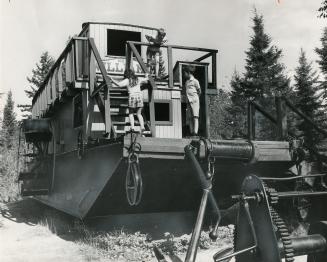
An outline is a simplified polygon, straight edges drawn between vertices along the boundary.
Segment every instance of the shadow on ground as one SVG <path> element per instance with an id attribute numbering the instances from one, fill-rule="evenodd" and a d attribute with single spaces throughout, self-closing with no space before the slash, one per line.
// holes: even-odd
<path id="1" fill-rule="evenodd" d="M 0 204 L 0 212 L 3 219 L 7 219 L 16 223 L 24 223 L 30 226 L 42 225 L 46 226 L 49 230 L 65 240 L 77 240 L 79 237 L 79 233 L 73 230 L 74 224 L 78 221 L 77 219 L 59 211 L 49 207 L 31 198 L 27 198 L 18 201 L 5 204 Z"/>

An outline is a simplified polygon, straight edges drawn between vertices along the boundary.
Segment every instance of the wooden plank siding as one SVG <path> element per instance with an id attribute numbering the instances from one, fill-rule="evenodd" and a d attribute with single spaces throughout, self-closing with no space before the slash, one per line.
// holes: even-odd
<path id="1" fill-rule="evenodd" d="M 155 102 L 158 101 L 171 101 L 172 119 L 172 125 L 162 125 L 156 124 L 156 137 L 165 138 L 182 138 L 182 120 L 181 107 L 181 103 L 180 99 L 172 99 L 172 91 L 164 90 L 155 90 L 154 93 L 154 98 Z"/>

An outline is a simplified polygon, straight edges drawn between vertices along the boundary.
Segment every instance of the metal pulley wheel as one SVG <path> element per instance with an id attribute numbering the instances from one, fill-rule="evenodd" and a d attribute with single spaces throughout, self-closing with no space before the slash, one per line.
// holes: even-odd
<path id="1" fill-rule="evenodd" d="M 128 159 L 128 166 L 125 183 L 126 193 L 127 200 L 130 206 L 137 206 L 140 202 L 142 198 L 143 188 L 143 184 L 139 162 L 138 155 L 134 153 L 131 153 Z"/>

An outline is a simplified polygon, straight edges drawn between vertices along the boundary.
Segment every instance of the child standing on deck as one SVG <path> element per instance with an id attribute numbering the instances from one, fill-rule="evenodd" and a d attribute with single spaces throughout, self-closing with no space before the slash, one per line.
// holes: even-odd
<path id="1" fill-rule="evenodd" d="M 128 91 L 129 97 L 129 104 L 128 102 L 129 110 L 129 117 L 131 129 L 132 133 L 134 130 L 134 113 L 136 112 L 140 125 L 141 131 L 141 133 L 145 131 L 144 125 L 144 121 L 142 116 L 143 102 L 143 98 L 140 85 L 147 82 L 148 81 L 148 77 L 146 74 L 145 78 L 138 78 L 135 74 L 134 70 L 132 69 L 126 69 L 124 73 L 124 78 L 125 79 L 120 82 L 116 82 L 116 81 L 112 79 L 112 82 L 117 86 L 122 87 L 126 87 Z"/>
<path id="2" fill-rule="evenodd" d="M 200 104 L 199 97 L 201 93 L 201 88 L 199 82 L 193 75 L 193 74 L 195 70 L 194 66 L 187 66 L 184 70 L 184 76 L 186 80 L 185 85 L 186 92 L 186 96 L 188 101 L 187 106 L 187 119 L 189 123 L 191 135 L 196 136 L 198 135 L 199 123 L 199 116 Z"/>

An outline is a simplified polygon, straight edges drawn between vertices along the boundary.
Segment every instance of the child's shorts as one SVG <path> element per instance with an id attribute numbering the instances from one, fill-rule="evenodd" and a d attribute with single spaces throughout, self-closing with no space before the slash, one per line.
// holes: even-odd
<path id="1" fill-rule="evenodd" d="M 138 108 L 142 108 L 143 106 L 143 98 L 142 93 L 136 93 L 138 94 L 133 94 L 129 96 L 129 108 L 134 108 L 132 109 Z"/>
<path id="2" fill-rule="evenodd" d="M 187 116 L 188 118 L 199 117 L 199 112 L 200 108 L 199 97 L 197 96 L 195 96 L 190 99 L 189 97 L 189 100 L 187 108 Z"/>

